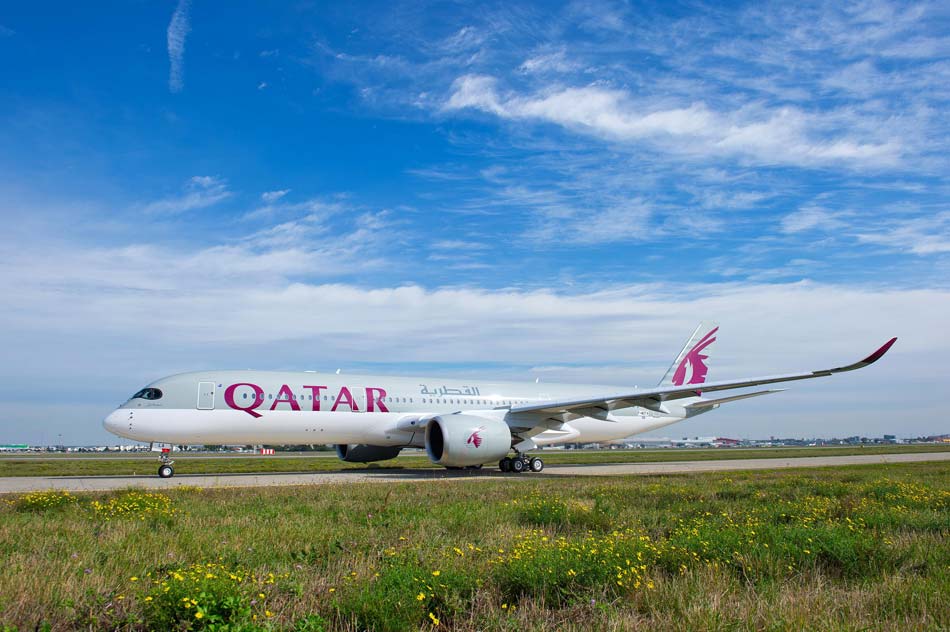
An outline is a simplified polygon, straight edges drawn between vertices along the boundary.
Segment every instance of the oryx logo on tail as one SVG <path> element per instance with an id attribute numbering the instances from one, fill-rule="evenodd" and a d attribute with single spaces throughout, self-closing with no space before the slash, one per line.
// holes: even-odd
<path id="1" fill-rule="evenodd" d="M 686 353 L 677 367 L 671 382 L 678 387 L 684 384 L 700 384 L 704 383 L 709 370 L 706 362 L 708 355 L 702 354 L 704 350 L 716 340 L 715 334 L 718 330 L 718 326 L 706 335 Z M 689 381 L 685 379 L 689 368 Z"/>

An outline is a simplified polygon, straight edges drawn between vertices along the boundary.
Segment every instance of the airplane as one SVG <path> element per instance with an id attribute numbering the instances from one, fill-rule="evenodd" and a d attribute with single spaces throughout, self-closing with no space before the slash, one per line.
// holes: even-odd
<path id="1" fill-rule="evenodd" d="M 424 448 L 431 461 L 450 469 L 476 469 L 496 460 L 502 472 L 542 472 L 543 459 L 527 454 L 543 446 L 571 442 L 604 442 L 650 431 L 705 413 L 726 403 L 778 392 L 785 389 L 768 389 L 711 399 L 708 395 L 722 391 L 815 378 L 863 368 L 879 360 L 897 340 L 893 338 L 859 362 L 831 369 L 724 381 L 707 381 L 709 357 L 720 330 L 717 323 L 701 322 L 656 387 L 621 390 L 608 386 L 505 382 L 449 378 L 427 378 L 261 371 L 201 371 L 168 376 L 145 386 L 105 418 L 103 424 L 107 431 L 122 437 L 143 442 L 174 444 L 335 444 L 338 457 L 347 462 L 369 462 L 393 459 L 406 447 Z M 162 451 L 158 477 L 169 479 L 175 472 L 167 449 Z"/>

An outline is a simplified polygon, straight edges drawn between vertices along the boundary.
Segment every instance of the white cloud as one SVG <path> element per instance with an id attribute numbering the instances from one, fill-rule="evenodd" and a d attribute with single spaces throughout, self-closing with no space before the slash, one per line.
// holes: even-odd
<path id="1" fill-rule="evenodd" d="M 438 47 L 443 53 L 457 53 L 469 51 L 478 47 L 485 41 L 485 35 L 473 26 L 464 26 L 450 36 L 439 42 Z"/>
<path id="2" fill-rule="evenodd" d="M 651 224 L 653 213 L 653 206 L 646 200 L 635 198 L 605 208 L 590 210 L 567 209 L 557 206 L 543 208 L 536 219 L 534 226 L 527 231 L 526 236 L 530 239 L 547 244 L 568 243 L 586 245 L 622 242 L 632 242 L 649 241 L 657 238 L 660 227 Z"/>
<path id="3" fill-rule="evenodd" d="M 553 73 L 566 73 L 575 72 L 581 68 L 579 63 L 568 60 L 565 50 L 559 50 L 554 52 L 538 54 L 527 59 L 519 66 L 519 70 L 524 73 L 532 74 Z"/>
<path id="4" fill-rule="evenodd" d="M 459 251 L 476 251 L 488 249 L 490 246 L 485 243 L 472 240 L 451 239 L 449 240 L 439 240 L 432 243 L 429 247 L 436 250 Z"/>
<path id="5" fill-rule="evenodd" d="M 906 59 L 927 59 L 937 57 L 946 57 L 950 52 L 950 35 L 941 37 L 911 37 L 905 40 L 896 41 L 879 51 L 882 56 Z"/>
<path id="6" fill-rule="evenodd" d="M 896 139 L 862 139 L 849 137 L 836 130 L 829 133 L 821 132 L 824 121 L 795 108 L 746 107 L 732 112 L 716 112 L 700 101 L 685 107 L 670 107 L 638 101 L 628 92 L 595 86 L 576 88 L 552 87 L 529 96 L 498 94 L 496 78 L 480 75 L 465 75 L 456 80 L 443 108 L 448 111 L 468 108 L 477 109 L 505 119 L 546 121 L 577 131 L 620 142 L 650 142 L 656 146 L 682 154 L 704 157 L 719 155 L 733 155 L 767 164 L 819 165 L 833 163 L 882 165 L 896 163 L 901 151 Z"/>
<path id="7" fill-rule="evenodd" d="M 170 65 L 169 80 L 169 88 L 172 93 L 180 92 L 184 85 L 184 58 L 186 38 L 190 30 L 189 16 L 190 0 L 179 0 L 167 29 L 167 46 Z"/>
<path id="8" fill-rule="evenodd" d="M 788 235 L 810 231 L 818 231 L 839 237 L 844 236 L 855 240 L 859 243 L 879 247 L 886 250 L 923 256 L 928 255 L 937 255 L 950 252 L 950 211 L 928 212 L 921 213 L 921 208 L 890 208 L 880 213 L 858 213 L 850 210 L 833 211 L 818 205 L 807 205 L 783 218 L 781 223 L 782 231 Z"/>
<path id="9" fill-rule="evenodd" d="M 277 190 L 265 192 L 261 194 L 261 199 L 266 203 L 271 204 L 282 198 L 290 192 L 290 189 L 285 189 L 281 190 Z"/>
<path id="10" fill-rule="evenodd" d="M 453 91 L 444 107 L 449 110 L 468 108 L 479 109 L 505 117 L 510 116 L 506 108 L 501 104 L 495 88 L 497 82 L 493 77 L 472 75 L 468 75 L 458 78 L 453 85 Z"/>
<path id="11" fill-rule="evenodd" d="M 931 216 L 911 218 L 901 218 L 877 223 L 887 230 L 872 230 L 856 233 L 859 242 L 877 245 L 900 251 L 908 252 L 918 255 L 930 255 L 950 252 L 950 211 L 944 211 Z"/>
<path id="12" fill-rule="evenodd" d="M 212 176 L 194 176 L 186 183 L 183 194 L 168 197 L 146 204 L 143 208 L 144 212 L 156 215 L 174 215 L 193 210 L 205 208 L 215 205 L 232 196 L 232 192 L 228 189 L 227 182 L 222 179 Z"/>
<path id="13" fill-rule="evenodd" d="M 274 221 L 275 219 L 290 218 L 295 221 L 303 219 L 312 222 L 322 222 L 332 216 L 354 210 L 345 204 L 342 196 L 328 199 L 314 198 L 295 203 L 290 203 L 282 201 L 284 197 L 289 190 L 268 192 L 261 195 L 264 205 L 246 213 L 240 218 L 245 221 L 254 220 Z"/>
<path id="14" fill-rule="evenodd" d="M 692 191 L 704 208 L 717 209 L 744 209 L 753 208 L 769 198 L 769 194 L 763 192 L 755 191 L 716 190 L 707 187 Z"/>
<path id="15" fill-rule="evenodd" d="M 806 206 L 782 218 L 781 226 L 784 233 L 797 233 L 814 229 L 829 230 L 839 229 L 847 224 L 841 219 L 845 214 L 833 212 L 817 206 Z"/>

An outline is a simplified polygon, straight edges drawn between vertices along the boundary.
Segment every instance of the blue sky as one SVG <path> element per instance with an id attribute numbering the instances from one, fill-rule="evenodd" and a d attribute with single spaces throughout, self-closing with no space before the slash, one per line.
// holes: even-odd
<path id="1" fill-rule="evenodd" d="M 895 334 L 902 340 L 885 362 L 869 371 L 729 408 L 671 430 L 676 434 L 810 435 L 948 432 L 948 418 L 936 395 L 946 390 L 950 311 L 950 116 L 950 12 L 943 3 L 712 4 L 672 3 L 362 3 L 229 6 L 197 0 L 80 6 L 37 3 L 0 10 L 0 211 L 0 284 L 7 299 L 0 311 L 0 401 L 6 403 L 0 441 L 105 441 L 99 419 L 143 383 L 174 371 L 216 367 L 295 368 L 399 373 L 436 372 L 625 385 L 654 383 L 700 318 L 718 319 L 723 327 L 714 378 L 780 372 L 848 362 Z"/>

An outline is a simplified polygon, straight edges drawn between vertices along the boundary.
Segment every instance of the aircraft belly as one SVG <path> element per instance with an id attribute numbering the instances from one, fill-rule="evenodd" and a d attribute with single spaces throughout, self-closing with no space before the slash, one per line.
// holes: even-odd
<path id="1" fill-rule="evenodd" d="M 631 416 L 616 416 L 616 421 L 608 422 L 601 420 L 587 417 L 574 420 L 570 422 L 571 426 L 577 429 L 579 435 L 566 441 L 581 443 L 611 441 L 646 432 L 682 420 L 677 417 L 651 418 L 643 418 Z"/>

